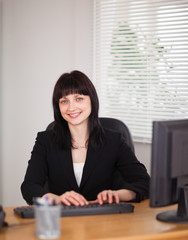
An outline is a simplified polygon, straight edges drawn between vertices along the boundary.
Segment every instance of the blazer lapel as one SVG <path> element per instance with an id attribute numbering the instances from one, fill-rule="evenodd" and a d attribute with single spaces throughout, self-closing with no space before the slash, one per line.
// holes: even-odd
<path id="1" fill-rule="evenodd" d="M 72 159 L 71 150 L 67 150 L 65 154 L 67 155 L 65 156 L 66 162 L 66 168 L 65 172 L 67 180 L 70 184 L 72 187 L 72 189 L 78 191 L 79 187 L 78 189 L 78 185 L 74 174 L 73 164 Z"/>
<path id="2" fill-rule="evenodd" d="M 61 150 L 59 151 L 64 151 L 60 153 L 60 156 L 63 157 L 63 161 L 61 158 L 61 164 L 64 170 L 65 171 L 63 171 L 66 178 L 73 190 L 78 191 L 79 191 L 78 185 L 74 174 L 73 164 L 71 150 L 71 146 L 70 142 L 71 142 L 70 138 L 70 134 L 67 134 L 67 142 L 69 146 L 69 149 L 67 150 Z"/>
<path id="3" fill-rule="evenodd" d="M 80 189 L 82 189 L 88 180 L 90 176 L 99 162 L 100 158 L 99 155 L 101 154 L 101 150 L 94 150 L 89 144 L 86 158 L 86 160 L 83 171 L 80 187 Z"/>

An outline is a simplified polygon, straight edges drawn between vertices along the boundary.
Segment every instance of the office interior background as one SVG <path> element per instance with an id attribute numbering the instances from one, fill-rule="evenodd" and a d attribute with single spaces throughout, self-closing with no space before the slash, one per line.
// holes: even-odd
<path id="1" fill-rule="evenodd" d="M 45 130 L 46 126 L 53 120 L 52 95 L 54 84 L 62 73 L 76 69 L 84 72 L 91 78 L 100 93 L 100 85 L 96 80 L 95 50 L 94 43 L 95 36 L 94 13 L 96 10 L 92 0 L 0 0 L 0 109 L 1 113 L 0 118 L 0 203 L 5 206 L 12 206 L 25 204 L 20 191 L 20 186 L 23 180 L 30 155 L 36 138 L 37 132 Z M 151 141 L 134 141 L 135 151 L 138 158 L 146 167 L 150 174 L 151 154 Z M 104 118 L 106 114 L 101 113 Z"/>

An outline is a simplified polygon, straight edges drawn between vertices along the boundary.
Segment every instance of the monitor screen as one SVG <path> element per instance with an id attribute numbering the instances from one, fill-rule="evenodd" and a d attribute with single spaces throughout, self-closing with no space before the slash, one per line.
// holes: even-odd
<path id="1" fill-rule="evenodd" d="M 156 207 L 167 206 L 178 202 L 178 206 L 177 210 L 164 212 L 157 215 L 157 219 L 160 220 L 170 222 L 188 222 L 188 118 L 183 120 L 159 121 L 153 121 L 152 151 L 151 168 L 150 198 L 150 207 Z"/>

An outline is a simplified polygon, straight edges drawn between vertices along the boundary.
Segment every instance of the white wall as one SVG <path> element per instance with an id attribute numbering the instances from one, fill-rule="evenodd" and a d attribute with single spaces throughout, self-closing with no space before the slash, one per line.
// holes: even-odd
<path id="1" fill-rule="evenodd" d="M 25 204 L 20 191 L 20 186 L 23 180 L 27 165 L 37 132 L 44 130 L 53 117 L 51 102 L 52 93 L 54 85 L 57 79 L 63 72 L 75 69 L 78 69 L 85 72 L 88 76 L 92 76 L 92 0 L 0 0 L 0 54 L 0 78 L 0 109 L 1 113 L 0 122 L 0 204 L 7 206 L 12 206 Z M 142 144 L 136 144 L 136 154 L 140 160 L 149 168 L 150 156 L 150 147 Z"/>
<path id="2" fill-rule="evenodd" d="M 1 119 L 0 123 L 1 135 L 1 154 L 0 158 L 1 164 L 0 174 L 1 178 L 0 201 L 4 206 L 17 205 L 24 204 L 20 191 L 20 185 L 23 180 L 26 168 L 35 139 L 37 132 L 43 130 L 53 118 L 51 102 L 52 93 L 54 85 L 58 78 L 63 72 L 75 69 L 79 69 L 85 72 L 86 74 L 91 75 L 91 67 L 92 31 L 91 27 L 92 19 L 92 1 L 84 0 L 1 0 L 1 4 L 2 31 L 0 30 L 2 52 L 1 73 Z"/>
<path id="3" fill-rule="evenodd" d="M 135 152 L 137 157 L 139 160 L 140 161 L 144 164 L 147 169 L 149 174 L 151 173 L 151 144 L 145 143 L 141 143 L 135 142 L 137 143 L 134 143 L 135 148 Z"/>

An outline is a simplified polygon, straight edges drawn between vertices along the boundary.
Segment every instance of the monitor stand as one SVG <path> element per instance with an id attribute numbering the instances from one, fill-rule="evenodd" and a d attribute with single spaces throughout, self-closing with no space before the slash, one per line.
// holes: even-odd
<path id="1" fill-rule="evenodd" d="M 177 210 L 173 210 L 164 212 L 158 214 L 156 218 L 161 221 L 173 223 L 188 223 L 188 185 L 183 186 L 185 187 L 180 188 L 180 192 L 178 202 L 178 206 Z"/>

